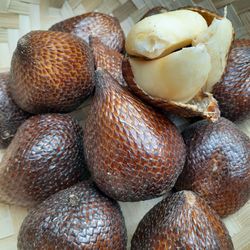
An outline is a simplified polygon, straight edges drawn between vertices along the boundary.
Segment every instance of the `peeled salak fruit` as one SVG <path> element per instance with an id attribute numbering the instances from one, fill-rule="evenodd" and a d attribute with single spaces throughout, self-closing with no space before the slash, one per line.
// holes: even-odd
<path id="1" fill-rule="evenodd" d="M 130 249 L 135 250 L 155 249 L 159 250 L 174 249 L 222 249 L 229 250 L 234 249 L 231 238 L 225 226 L 213 209 L 208 206 L 204 200 L 191 191 L 183 191 L 172 194 L 170 197 L 166 198 L 151 209 L 143 218 L 139 224 L 133 236 Z"/>
<path id="2" fill-rule="evenodd" d="M 86 160 L 94 181 L 101 190 L 109 196 L 115 199 L 123 201 L 134 201 L 143 200 L 158 196 L 170 190 L 173 186 L 184 165 L 185 157 L 185 146 L 181 137 L 176 127 L 165 117 L 144 104 L 138 100 L 129 92 L 125 89 L 106 72 L 99 69 L 96 72 L 96 90 L 91 109 L 84 128 L 84 145 Z"/>
<path id="3" fill-rule="evenodd" d="M 234 42 L 232 50 L 230 52 L 226 70 L 221 80 L 214 86 L 212 91 L 214 96 L 218 101 L 222 116 L 227 118 L 233 121 L 247 119 L 250 117 L 250 39 L 243 39 L 241 40 L 237 40 Z"/>
<path id="4" fill-rule="evenodd" d="M 75 184 L 87 174 L 83 154 L 82 130 L 78 123 L 68 115 L 54 114 L 34 116 L 25 121 L 18 129 L 16 134 L 6 151 L 0 164 L 0 202 L 30 207 L 44 200 L 51 195 L 59 191 Z"/>
<path id="5" fill-rule="evenodd" d="M 184 169 L 182 173 L 179 177 L 176 186 L 177 190 L 182 190 L 186 189 L 194 191 L 204 198 L 211 207 L 222 217 L 224 217 L 235 212 L 243 206 L 250 199 L 250 141 L 249 137 L 239 130 L 235 124 L 224 118 L 220 118 L 217 122 L 211 123 L 207 121 L 200 121 L 185 129 L 183 133 L 184 139 L 187 146 L 187 157 Z"/>
<path id="6" fill-rule="evenodd" d="M 73 110 L 77 107 L 92 93 L 94 86 L 93 76 L 94 72 L 94 60 L 92 52 L 89 46 L 79 38 L 73 35 L 67 33 L 50 31 L 32 31 L 19 39 L 17 46 L 12 58 L 10 74 L 10 91 L 13 98 L 19 107 L 28 112 L 33 113 L 64 112 L 69 112 Z"/>
<path id="7" fill-rule="evenodd" d="M 77 36 L 84 40 L 85 42 L 89 43 L 89 37 L 95 37 L 99 38 L 101 42 L 109 48 L 118 51 L 122 51 L 124 47 L 124 43 L 125 39 L 123 31 L 117 18 L 111 16 L 103 13 L 95 12 L 90 12 L 82 15 L 76 16 L 65 20 L 55 24 L 49 29 L 55 31 L 67 32 Z"/>
<path id="8" fill-rule="evenodd" d="M 233 39 L 233 28 L 231 22 L 225 17 L 221 17 L 216 14 L 200 9 L 193 8 L 192 10 L 185 9 L 157 14 L 146 18 L 137 23 L 131 30 L 126 41 L 126 46 L 128 57 L 123 60 L 123 76 L 130 90 L 140 98 L 150 104 L 164 110 L 170 111 L 185 117 L 201 116 L 212 121 L 216 121 L 220 115 L 218 104 L 211 94 L 213 86 L 220 80 L 225 70 L 228 55 Z"/>
<path id="9" fill-rule="evenodd" d="M 103 194 L 90 182 L 85 181 L 55 194 L 40 204 L 28 214 L 21 226 L 18 238 L 18 250 L 65 249 L 73 249 L 77 250 L 84 249 L 103 249 L 126 250 L 126 230 L 123 216 L 117 202 L 108 198 Z"/>
<path id="10" fill-rule="evenodd" d="M 0 148 L 6 148 L 9 144 L 14 136 L 18 127 L 29 117 L 32 115 L 24 111 L 17 106 L 12 99 L 10 95 L 9 86 L 9 72 L 5 72 L 7 73 L 1 73 L 0 76 Z"/>

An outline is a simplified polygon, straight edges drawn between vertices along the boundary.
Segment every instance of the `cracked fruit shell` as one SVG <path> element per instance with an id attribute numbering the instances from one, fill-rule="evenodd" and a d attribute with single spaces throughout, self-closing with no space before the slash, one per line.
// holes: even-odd
<path id="1" fill-rule="evenodd" d="M 82 130 L 78 123 L 68 115 L 52 114 L 34 116 L 25 121 L 18 129 L 16 134 L 6 151 L 0 164 L 0 202 L 30 207 L 44 200 L 49 196 L 78 182 L 84 175 L 86 171 L 84 162 L 82 136 Z"/>
<path id="2" fill-rule="evenodd" d="M 101 190 L 109 196 L 115 199 L 123 201 L 136 201 L 148 199 L 159 196 L 168 191 L 172 188 L 183 167 L 185 159 L 185 146 L 183 140 L 175 126 L 165 117 L 136 99 L 132 94 L 125 89 L 106 72 L 102 70 L 96 70 L 96 91 L 90 112 L 85 124 L 84 135 L 84 143 L 86 160 L 94 181 Z"/>
<path id="3" fill-rule="evenodd" d="M 18 250 L 65 249 L 73 249 L 77 250 L 84 249 L 103 249 L 126 250 L 126 230 L 123 216 L 117 202 L 108 198 L 97 189 L 92 183 L 85 181 L 55 194 L 39 205 L 28 214 L 21 227 L 18 238 Z"/>
<path id="4" fill-rule="evenodd" d="M 158 250 L 171 249 L 218 249 L 233 250 L 234 248 L 231 238 L 225 226 L 216 213 L 208 206 L 204 200 L 191 191 L 182 191 L 173 194 L 157 204 L 145 215 L 139 224 L 132 238 L 131 247 L 132 250 L 158 249 Z"/>
<path id="5" fill-rule="evenodd" d="M 12 58 L 10 76 L 10 91 L 13 98 L 19 107 L 28 112 L 33 113 L 64 112 L 70 112 L 80 105 L 91 93 L 94 87 L 93 77 L 94 71 L 94 61 L 91 49 L 85 42 L 73 35 L 67 33 L 50 31 L 32 31 L 19 39 L 17 46 Z"/>
<path id="6" fill-rule="evenodd" d="M 249 137 L 239 130 L 235 124 L 224 118 L 220 118 L 217 122 L 211 123 L 207 121 L 200 121 L 183 130 L 184 139 L 187 146 L 187 157 L 184 169 L 182 173 L 179 177 L 176 186 L 178 190 L 188 189 L 197 193 L 206 200 L 209 205 L 222 217 L 224 217 L 235 212 L 239 209 L 247 202 L 250 197 L 250 141 Z"/>

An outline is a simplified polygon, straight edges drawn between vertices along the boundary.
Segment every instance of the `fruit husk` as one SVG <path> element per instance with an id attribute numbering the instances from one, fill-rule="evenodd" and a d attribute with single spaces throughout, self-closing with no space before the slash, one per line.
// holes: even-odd
<path id="1" fill-rule="evenodd" d="M 186 103 L 177 102 L 151 96 L 142 89 L 135 81 L 131 66 L 128 58 L 126 56 L 123 60 L 122 66 L 123 76 L 127 84 L 129 89 L 138 97 L 149 104 L 163 110 L 171 112 L 186 118 L 198 116 L 202 117 L 211 121 L 216 121 L 220 117 L 220 113 L 217 102 L 210 93 L 203 93 L 201 90 L 193 99 Z"/>
<path id="2" fill-rule="evenodd" d="M 117 18 L 103 13 L 95 12 L 90 12 L 81 15 L 70 18 L 60 22 L 53 25 L 49 30 L 54 31 L 58 31 L 70 33 L 75 35 L 79 37 L 85 41 L 85 42 L 89 43 L 89 36 L 98 37 L 101 41 L 101 42 L 111 49 L 121 52 L 124 49 L 125 37 L 124 33 Z"/>
<path id="3" fill-rule="evenodd" d="M 250 198 L 250 138 L 238 129 L 235 124 L 226 119 L 221 117 L 217 122 L 213 123 L 204 120 L 193 124 L 183 131 L 183 135 L 187 148 L 187 157 L 184 169 L 178 179 L 175 187 L 179 190 L 191 190 L 197 193 L 206 200 L 209 205 L 223 218 L 239 210 Z"/>
<path id="4" fill-rule="evenodd" d="M 32 115 L 24 111 L 17 106 L 12 99 L 10 95 L 9 86 L 9 72 L 5 72 L 0 74 L 0 148 L 6 148 L 10 143 L 15 134 L 18 127 L 27 119 Z"/>
<path id="5" fill-rule="evenodd" d="M 235 40 L 233 44 L 229 55 L 228 60 L 227 66 L 221 80 L 213 86 L 213 94 L 217 101 L 218 101 L 222 116 L 227 118 L 233 121 L 247 119 L 250 117 L 250 39 L 243 39 L 241 40 Z"/>
<path id="6" fill-rule="evenodd" d="M 34 116 L 25 121 L 18 129 L 11 143 L 5 153 L 0 164 L 0 202 L 22 206 L 29 207 L 33 206 L 60 190 L 64 189 L 78 182 L 87 175 L 86 167 L 83 154 L 82 129 L 76 121 L 68 115 L 54 114 L 47 114 Z"/>
<path id="7" fill-rule="evenodd" d="M 57 249 L 103 249 L 126 250 L 126 229 L 124 219 L 118 203 L 102 194 L 91 182 L 85 181 L 78 184 L 53 195 L 35 208 L 31 210 L 23 222 L 19 232 L 18 241 L 18 250 Z"/>
<path id="8" fill-rule="evenodd" d="M 139 224 L 133 236 L 131 243 L 131 250 L 160 249 L 228 249 L 226 250 L 234 249 L 231 238 L 225 226 L 216 213 L 208 206 L 204 200 L 194 193 L 190 191 L 182 191 L 173 194 L 160 202 L 151 209 L 143 218 Z"/>
<path id="9" fill-rule="evenodd" d="M 172 188 L 178 176 L 182 170 L 185 160 L 185 146 L 181 137 L 177 129 L 165 116 L 146 105 L 132 95 L 128 90 L 124 88 L 107 72 L 97 68 L 96 75 L 96 89 L 95 94 L 89 115 L 86 121 L 84 129 L 84 147 L 86 160 L 94 181 L 101 190 L 109 196 L 117 200 L 124 201 L 135 201 L 144 200 L 159 196 L 168 191 Z"/>
<path id="10" fill-rule="evenodd" d="M 28 112 L 36 114 L 54 112 L 70 112 L 77 108 L 92 92 L 94 88 L 94 60 L 92 52 L 89 45 L 76 36 L 67 33 L 51 31 L 31 31 L 18 40 L 16 51 L 15 49 L 11 62 L 10 79 L 10 91 L 13 99 L 19 107 Z"/>
<path id="11" fill-rule="evenodd" d="M 125 86 L 126 86 L 126 83 L 123 77 L 122 72 L 122 61 L 124 57 L 124 55 L 114 50 L 110 49 L 101 42 L 99 38 L 95 37 L 90 37 L 90 46 L 92 47 L 93 55 L 94 55 L 95 67 L 96 69 L 99 68 L 103 69 L 110 73 L 114 79 L 118 81 L 120 85 Z"/>

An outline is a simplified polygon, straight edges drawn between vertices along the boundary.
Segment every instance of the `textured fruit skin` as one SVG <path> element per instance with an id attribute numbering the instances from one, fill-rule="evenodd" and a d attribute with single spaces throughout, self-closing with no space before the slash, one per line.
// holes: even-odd
<path id="1" fill-rule="evenodd" d="M 85 42 L 89 43 L 89 38 L 90 36 L 94 37 L 98 37 L 101 41 L 104 44 L 111 49 L 118 51 L 122 51 L 124 47 L 125 37 L 123 31 L 117 18 L 111 16 L 103 13 L 95 12 L 90 12 L 82 15 L 76 16 L 65 20 L 55 24 L 49 29 L 55 31 L 67 32 L 75 35 L 79 37 L 85 41 Z"/>
<path id="2" fill-rule="evenodd" d="M 104 249 L 121 250 L 126 249 L 126 230 L 123 216 L 117 202 L 108 198 L 98 190 L 92 183 L 85 181 L 67 189 L 61 191 L 52 196 L 39 205 L 28 214 L 23 223 L 20 230 L 18 240 L 18 250 L 25 250 L 72 249 L 76 250 L 85 249 Z"/>
<path id="3" fill-rule="evenodd" d="M 201 195 L 216 212 L 222 217 L 224 217 L 235 212 L 239 209 L 247 202 L 250 197 L 250 139 L 242 132 L 237 129 L 236 125 L 224 118 L 220 118 L 217 122 L 211 123 L 204 121 L 197 122 L 186 129 L 183 133 L 184 139 L 187 146 L 187 159 L 184 169 L 177 182 L 176 187 L 180 190 L 186 189 L 191 190 Z"/>
<path id="4" fill-rule="evenodd" d="M 222 116 L 223 116 L 233 121 L 250 117 L 250 40 L 236 40 L 233 45 L 233 47 L 229 55 L 228 62 L 225 73 L 220 81 L 214 86 L 213 91 L 214 96 L 218 101 Z"/>
<path id="5" fill-rule="evenodd" d="M 10 96 L 9 85 L 8 87 L 9 81 L 9 73 L 5 72 L 7 73 L 0 73 L 0 148 L 5 148 L 8 146 L 15 134 L 17 129 L 31 114 L 28 113 L 20 109 L 14 102 Z"/>
<path id="6" fill-rule="evenodd" d="M 126 201 L 134 201 L 143 200 L 158 196 L 172 188 L 183 167 L 185 159 L 185 146 L 183 140 L 176 127 L 165 117 L 139 101 L 134 96 L 121 86 L 106 72 L 102 70 L 96 70 L 96 91 L 90 112 L 85 124 L 84 135 L 84 146 L 87 163 L 93 179 L 99 188 L 109 196 L 117 200 Z"/>
<path id="7" fill-rule="evenodd" d="M 114 79 L 118 81 L 120 85 L 125 86 L 126 86 L 126 83 L 123 77 L 122 72 L 122 62 L 124 55 L 114 50 L 109 49 L 109 48 L 102 43 L 101 42 L 98 37 L 91 37 L 90 40 L 90 45 L 93 51 L 94 58 L 95 62 L 95 69 L 100 68 L 106 70 Z"/>
<path id="8" fill-rule="evenodd" d="M 15 102 L 24 110 L 31 113 L 66 112 L 70 112 L 80 105 L 83 101 L 92 91 L 94 87 L 93 77 L 94 71 L 94 59 L 90 47 L 80 39 L 68 33 L 48 31 L 32 31 L 19 39 L 17 46 L 12 58 L 11 67 L 10 91 Z"/>
<path id="9" fill-rule="evenodd" d="M 3 157 L 0 167 L 0 202 L 19 205 L 28 207 L 42 201 L 55 192 L 73 185 L 79 181 L 85 173 L 85 167 L 83 153 L 82 130 L 78 123 L 68 115 L 52 114 L 34 116 L 27 120 L 21 125 Z"/>
<path id="10" fill-rule="evenodd" d="M 208 206 L 204 200 L 199 197 L 194 193 L 190 191 L 181 191 L 174 194 L 160 202 L 146 214 L 139 224 L 132 239 L 131 246 L 131 250 L 146 250 L 155 249 L 159 250 L 176 249 L 192 249 L 196 250 L 203 249 L 220 249 L 227 250 L 234 249 L 230 236 L 225 226 L 216 213 Z"/>

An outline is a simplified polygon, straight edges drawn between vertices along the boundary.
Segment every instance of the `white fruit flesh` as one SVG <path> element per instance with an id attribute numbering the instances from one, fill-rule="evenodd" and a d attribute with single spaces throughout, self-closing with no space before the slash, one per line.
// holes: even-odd
<path id="1" fill-rule="evenodd" d="M 184 48 L 171 54 L 161 58 L 153 60 L 147 60 L 131 58 L 129 59 L 136 82 L 145 92 L 152 96 L 174 101 L 185 102 L 190 100 L 199 92 L 206 82 L 211 66 L 210 61 L 210 57 L 205 46 L 203 45 L 198 45 L 194 47 Z"/>
<path id="2" fill-rule="evenodd" d="M 151 59 L 158 58 L 166 55 L 176 50 L 184 47 L 191 44 L 193 39 L 201 32 L 207 30 L 207 24 L 205 20 L 201 15 L 196 12 L 188 10 L 178 10 L 159 14 L 148 17 L 135 24 L 132 28 L 127 37 L 125 46 L 128 54 L 141 57 L 145 57 Z"/>
<path id="3" fill-rule="evenodd" d="M 193 41 L 193 45 L 196 45 L 200 43 L 205 45 L 209 54 L 211 58 L 211 69 L 209 73 L 207 82 L 203 89 L 203 90 L 207 92 L 211 92 L 214 84 L 218 82 L 221 78 L 226 66 L 228 54 L 231 44 L 233 37 L 233 28 L 231 22 L 226 18 L 221 19 L 214 19 L 208 29 L 199 34 Z"/>

